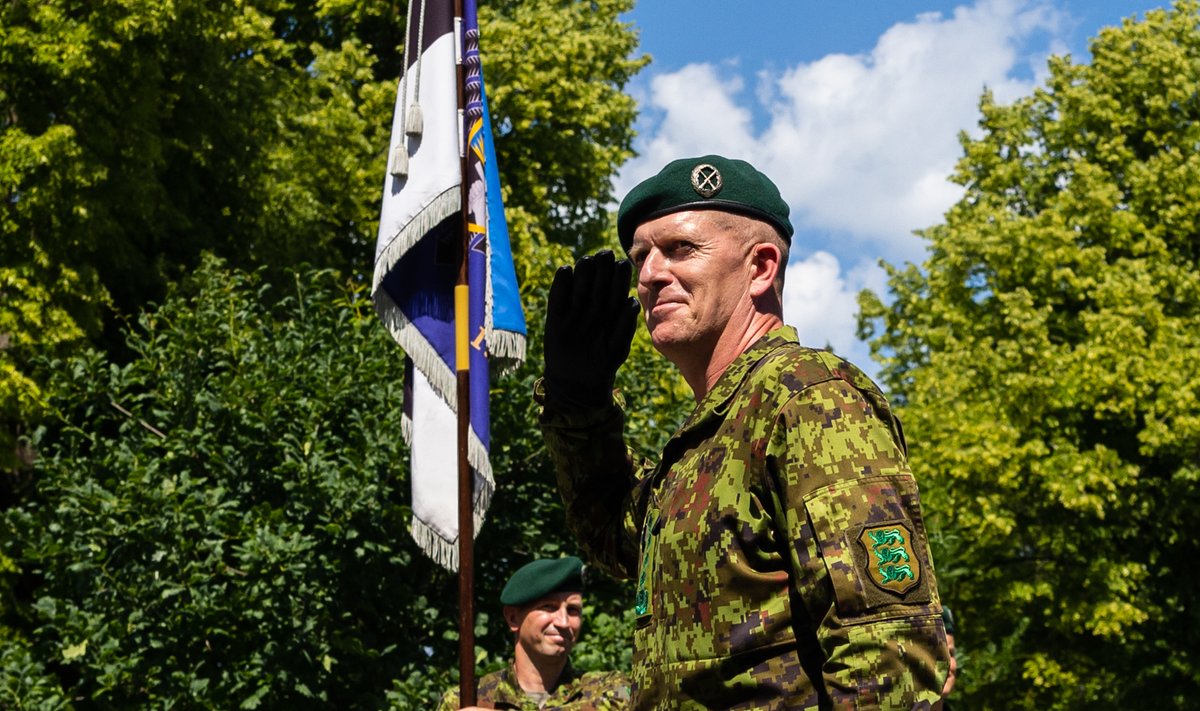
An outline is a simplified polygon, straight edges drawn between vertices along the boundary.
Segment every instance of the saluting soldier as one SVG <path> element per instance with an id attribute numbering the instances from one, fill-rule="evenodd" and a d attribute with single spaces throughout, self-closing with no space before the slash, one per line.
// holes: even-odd
<path id="1" fill-rule="evenodd" d="M 534 394 L 542 404 L 541 424 L 572 529 L 590 558 L 613 574 L 636 579 L 632 707 L 640 709 L 928 708 L 939 699 L 950 660 L 916 484 L 908 466 L 902 429 L 882 392 L 860 369 L 828 352 L 804 347 L 782 317 L 782 288 L 793 229 L 787 206 L 773 181 L 744 161 L 709 155 L 672 162 L 628 193 L 618 212 L 618 236 L 633 265 L 605 251 L 558 270 L 550 291 L 544 341 L 545 373 Z M 614 375 L 626 357 L 640 310 L 655 348 L 677 367 L 695 395 L 696 407 L 665 447 L 657 464 L 633 456 L 623 441 L 623 413 L 613 394 Z M 636 272 L 636 300 L 629 297 L 631 273 Z"/>
<path id="2" fill-rule="evenodd" d="M 584 585 L 583 564 L 578 557 L 534 560 L 517 570 L 503 588 L 500 599 L 504 618 L 514 637 L 513 659 L 510 667 L 482 676 L 477 685 L 477 706 L 472 708 L 532 710 L 538 709 L 611 710 L 629 708 L 630 680 L 621 672 L 594 672 L 579 674 L 570 666 L 569 655 L 581 633 Z M 459 692 L 455 689 L 444 694 L 438 709 L 448 711 L 459 708 Z"/>

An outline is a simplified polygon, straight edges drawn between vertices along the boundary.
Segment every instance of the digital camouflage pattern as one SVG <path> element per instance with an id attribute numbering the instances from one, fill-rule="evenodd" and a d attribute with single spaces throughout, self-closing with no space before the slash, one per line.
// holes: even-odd
<path id="1" fill-rule="evenodd" d="M 569 709 L 575 711 L 608 711 L 628 708 L 630 699 L 630 682 L 626 675 L 619 672 L 593 672 L 578 674 L 568 665 L 558 686 L 540 703 L 521 689 L 511 667 L 487 674 L 480 679 L 477 686 L 477 705 L 484 708 L 513 709 L 524 711 L 535 711 L 539 709 Z M 452 711 L 459 708 L 459 693 L 457 688 L 444 693 L 437 711 Z"/>
<path id="2" fill-rule="evenodd" d="M 637 579 L 632 706 L 639 709 L 929 708 L 937 699 L 950 664 L 939 601 L 914 479 L 908 467 L 902 432 L 883 394 L 859 369 L 831 354 L 800 346 L 793 328 L 772 331 L 734 361 L 664 449 L 660 464 L 635 466 L 622 438 L 623 414 L 616 404 L 594 412 L 542 412 L 542 426 L 572 530 L 591 559 L 615 575 Z"/>

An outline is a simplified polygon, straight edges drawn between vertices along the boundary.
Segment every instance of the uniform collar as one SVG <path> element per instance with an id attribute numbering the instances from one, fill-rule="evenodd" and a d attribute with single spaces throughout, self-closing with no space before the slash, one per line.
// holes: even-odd
<path id="1" fill-rule="evenodd" d="M 768 353 L 782 346 L 799 343 L 798 334 L 792 326 L 782 326 L 767 333 L 756 341 L 729 365 L 680 429 L 681 432 L 694 426 L 712 415 L 723 416 L 727 410 L 731 401 L 743 382 L 762 358 Z"/>
<path id="2" fill-rule="evenodd" d="M 723 372 L 689 418 L 689 423 L 696 422 L 711 413 L 724 414 L 746 377 L 762 357 L 776 348 L 800 341 L 795 329 L 787 325 L 782 325 L 756 341 L 733 361 Z"/>
<path id="3" fill-rule="evenodd" d="M 494 701 L 503 702 L 520 706 L 528 697 L 518 682 L 514 665 L 511 664 L 502 670 L 503 682 L 497 690 Z M 569 659 L 555 687 L 550 693 L 555 694 L 575 680 L 577 675 L 571 664 Z"/>

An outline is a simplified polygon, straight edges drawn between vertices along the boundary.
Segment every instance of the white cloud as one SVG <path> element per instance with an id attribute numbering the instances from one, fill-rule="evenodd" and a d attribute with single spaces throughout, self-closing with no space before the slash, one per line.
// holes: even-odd
<path id="1" fill-rule="evenodd" d="M 962 190 L 947 180 L 961 154 L 957 134 L 977 128 L 979 98 L 986 87 L 1003 103 L 1031 92 L 1030 67 L 1043 66 L 1046 53 L 1061 51 L 1062 14 L 1045 0 L 979 0 L 947 14 L 927 13 L 888 29 L 869 52 L 857 55 L 833 54 L 779 71 L 759 73 L 751 92 L 735 59 L 722 64 L 701 63 L 652 77 L 643 104 L 643 133 L 635 145 L 641 155 L 623 168 L 615 189 L 618 196 L 674 159 L 713 152 L 747 159 L 778 182 L 797 228 L 785 297 L 785 318 L 800 329 L 802 341 L 818 347 L 831 343 L 835 351 L 869 368 L 867 348 L 854 337 L 855 296 L 862 287 L 883 294 L 883 275 L 875 263 L 881 257 L 894 263 L 924 259 L 924 244 L 911 232 L 938 223 Z"/>
<path id="2" fill-rule="evenodd" d="M 870 52 L 859 55 L 834 54 L 778 72 L 760 74 L 755 92 L 747 92 L 737 64 L 693 64 L 652 78 L 646 100 L 648 112 L 658 118 L 636 143 L 640 156 L 624 167 L 617 185 L 618 196 L 674 158 L 713 152 L 745 157 L 775 179 L 792 208 L 797 229 L 837 233 L 891 260 L 918 259 L 921 247 L 911 231 L 937 223 L 962 190 L 946 180 L 961 153 L 956 135 L 977 125 L 979 97 L 986 86 L 1003 102 L 1030 92 L 1031 82 L 1013 77 L 1026 72 L 1032 38 L 1050 34 L 1048 50 L 1062 47 L 1052 38 L 1062 19 L 1047 3 L 1017 0 L 979 0 L 974 6 L 958 6 L 952 14 L 926 13 L 887 29 Z M 755 132 L 753 116 L 767 116 L 767 125 Z"/>
<path id="3" fill-rule="evenodd" d="M 855 337 L 858 292 L 864 288 L 883 289 L 883 272 L 877 267 L 858 267 L 844 274 L 838 259 L 828 252 L 819 251 L 804 259 L 791 261 L 788 266 L 784 294 L 784 312 L 785 322 L 795 327 L 803 344 L 818 348 L 829 346 L 839 355 L 870 371 L 869 348 Z"/>
<path id="4" fill-rule="evenodd" d="M 798 329 L 802 342 L 815 347 L 833 346 L 835 350 L 848 346 L 842 336 L 853 323 L 855 316 L 854 293 L 844 280 L 837 258 L 827 252 L 818 251 L 806 259 L 789 264 L 787 272 L 784 303 L 785 320 Z"/>
<path id="5" fill-rule="evenodd" d="M 737 99 L 744 87 L 744 82 L 736 73 L 722 79 L 717 68 L 708 64 L 691 64 L 673 73 L 660 74 L 650 79 L 649 105 L 661 112 L 652 135 L 639 142 L 639 157 L 624 167 L 617 185 L 617 194 L 622 195 L 637 182 L 656 172 L 666 163 L 681 157 L 711 153 L 730 155 L 750 155 L 758 152 L 757 141 L 751 130 L 752 117 L 750 109 L 740 104 Z"/>
<path id="6" fill-rule="evenodd" d="M 1030 84 L 1009 76 L 1019 65 L 1018 43 L 1031 32 L 1052 29 L 1054 15 L 1041 6 L 1030 8 L 1012 0 L 983 0 L 973 7 L 958 7 L 950 18 L 932 12 L 889 29 L 866 56 L 833 55 L 792 68 L 774 81 L 779 97 L 770 108 L 771 126 L 759 137 L 757 158 L 767 174 L 777 176 L 800 224 L 846 233 L 889 254 L 909 257 L 915 244 L 910 231 L 937 222 L 962 191 L 946 180 L 961 153 L 956 135 L 977 123 L 979 96 L 987 86 L 1003 101 L 1030 92 Z"/>

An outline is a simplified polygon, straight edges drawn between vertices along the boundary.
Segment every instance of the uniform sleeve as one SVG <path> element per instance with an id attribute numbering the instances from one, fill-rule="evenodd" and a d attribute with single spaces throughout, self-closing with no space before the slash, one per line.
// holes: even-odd
<path id="1" fill-rule="evenodd" d="M 459 699 L 459 694 L 457 689 L 452 689 L 445 691 L 435 711 L 456 711 L 460 708 Z"/>
<path id="2" fill-rule="evenodd" d="M 637 525 L 640 520 L 635 514 L 632 503 L 636 479 L 631 456 L 623 440 L 624 414 L 617 405 L 585 411 L 557 412 L 546 406 L 539 392 L 535 390 L 535 397 L 544 404 L 540 420 L 546 447 L 553 465 L 569 528 L 590 560 L 617 578 L 630 578 L 636 573 L 638 561 Z"/>
<path id="3" fill-rule="evenodd" d="M 578 697 L 578 708 L 594 709 L 598 711 L 620 711 L 628 708 L 631 697 L 631 684 L 629 678 L 622 672 L 589 672 L 581 678 L 577 694 L 573 694 L 572 698 Z"/>
<path id="4" fill-rule="evenodd" d="M 822 678 L 835 709 L 928 708 L 937 701 L 948 670 L 949 659 L 936 584 L 914 478 L 909 470 L 896 424 L 878 392 L 865 395 L 845 381 L 831 380 L 802 390 L 780 410 L 770 441 L 768 459 L 789 541 L 795 599 L 803 601 L 804 609 L 794 610 L 798 636 L 815 634 L 823 654 Z"/>

